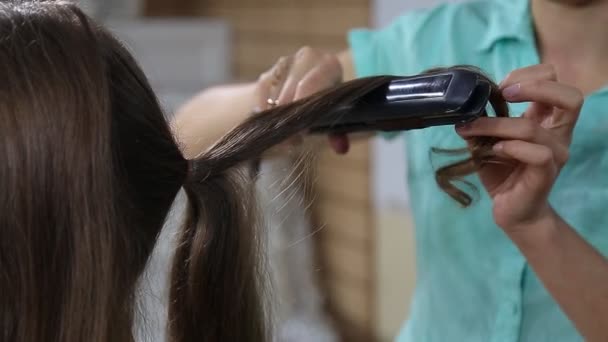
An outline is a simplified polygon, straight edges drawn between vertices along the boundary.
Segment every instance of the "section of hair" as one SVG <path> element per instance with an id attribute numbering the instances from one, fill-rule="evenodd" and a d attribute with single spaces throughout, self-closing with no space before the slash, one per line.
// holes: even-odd
<path id="1" fill-rule="evenodd" d="M 441 167 L 436 170 L 435 177 L 438 186 L 451 197 L 463 206 L 466 207 L 472 203 L 472 196 L 458 186 L 460 184 L 471 189 L 475 190 L 475 187 L 469 182 L 465 180 L 465 177 L 475 173 L 481 168 L 488 163 L 503 161 L 497 160 L 492 146 L 500 140 L 492 137 L 476 137 L 468 141 L 468 148 L 445 150 L 447 149 L 433 148 L 432 152 L 440 154 L 446 154 L 454 156 L 461 155 L 465 156 L 470 155 L 469 157 L 457 162 Z M 454 67 L 433 69 L 426 72 L 446 70 L 461 69 L 473 71 L 477 73 L 489 83 L 491 87 L 489 102 L 493 109 L 497 117 L 509 117 L 509 112 L 508 107 L 498 86 L 478 68 L 471 66 L 452 66 Z M 487 112 L 484 111 L 482 115 L 487 116 Z"/>
<path id="2" fill-rule="evenodd" d="M 265 111 L 252 116 L 228 133 L 210 149 L 191 162 L 191 171 L 185 186 L 191 203 L 189 219 L 180 238 L 180 244 L 174 261 L 170 316 L 170 331 L 173 341 L 181 341 L 187 336 L 205 340 L 238 340 L 261 341 L 268 339 L 268 332 L 261 328 L 265 322 L 262 301 L 257 296 L 264 287 L 259 283 L 260 267 L 255 261 L 256 248 L 243 242 L 259 242 L 259 228 L 254 227 L 259 222 L 252 207 L 254 203 L 250 164 L 246 162 L 258 160 L 264 152 L 293 136 L 316 126 L 321 120 L 338 120 L 340 113 L 334 109 L 353 104 L 362 96 L 388 84 L 396 77 L 390 76 L 379 76 L 353 80 L 301 100 Z M 492 148 L 495 140 L 491 138 L 478 138 L 471 142 L 470 149 L 472 156 L 464 160 L 438 169 L 436 175 L 438 186 L 464 206 L 471 203 L 471 197 L 454 184 L 467 175 L 474 173 L 486 162 L 493 159 Z M 495 84 L 488 80 L 492 85 L 491 102 L 499 116 L 507 116 L 507 107 Z M 231 321 L 248 316 L 251 324 L 240 331 L 231 330 Z M 437 150 L 436 152 L 455 154 L 468 154 L 468 149 L 452 150 Z M 240 298 L 240 305 L 226 305 L 235 297 Z M 471 67 L 457 66 L 480 72 Z"/>
<path id="3" fill-rule="evenodd" d="M 266 151 L 295 135 L 307 130 L 329 114 L 332 108 L 348 103 L 386 83 L 390 76 L 357 81 L 278 108 L 254 115 L 232 130 L 210 149 L 192 161 L 189 176 L 184 186 L 190 202 L 188 219 L 178 240 L 178 247 L 173 263 L 169 316 L 169 334 L 172 341 L 198 340 L 213 341 L 269 341 L 271 333 L 267 328 L 269 322 L 265 302 L 261 295 L 266 289 L 264 282 L 268 276 L 262 266 L 260 248 L 262 230 L 255 203 L 254 170 L 255 161 Z M 235 329 L 235 322 L 239 322 L 239 329 Z"/>

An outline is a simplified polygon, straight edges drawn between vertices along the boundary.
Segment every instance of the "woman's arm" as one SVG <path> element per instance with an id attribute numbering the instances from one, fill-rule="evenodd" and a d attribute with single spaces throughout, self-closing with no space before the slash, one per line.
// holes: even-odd
<path id="1" fill-rule="evenodd" d="M 171 126 L 178 139 L 187 158 L 192 158 L 208 148 L 231 129 L 239 124 L 244 120 L 256 109 L 266 109 L 268 98 L 278 99 L 279 103 L 287 103 L 310 95 L 340 82 L 354 78 L 354 72 L 351 54 L 348 50 L 334 55 L 306 47 L 299 50 L 295 55 L 282 58 L 273 68 L 261 75 L 257 82 L 242 84 L 213 87 L 203 91 L 197 96 L 185 104 L 176 114 Z M 344 144 L 349 144 L 344 136 L 343 138 L 331 138 L 332 146 L 338 151 L 344 151 Z M 274 80 L 277 76 L 275 69 L 280 63 L 288 68 L 278 76 L 281 80 Z"/>
<path id="2" fill-rule="evenodd" d="M 544 285 L 578 329 L 588 341 L 593 342 L 608 341 L 608 260 L 583 239 L 578 233 L 551 210 L 551 214 L 535 222 L 506 231 L 522 252 Z"/>
<path id="3" fill-rule="evenodd" d="M 255 106 L 256 101 L 254 96 L 256 83 L 250 83 L 213 87 L 205 90 L 182 106 L 177 112 L 172 123 L 173 130 L 180 142 L 186 158 L 192 158 L 204 151 L 232 128 L 239 124 L 249 116 Z"/>

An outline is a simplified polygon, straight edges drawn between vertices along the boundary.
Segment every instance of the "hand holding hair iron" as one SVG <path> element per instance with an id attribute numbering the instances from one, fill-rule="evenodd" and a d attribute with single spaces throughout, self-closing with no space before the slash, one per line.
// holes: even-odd
<path id="1" fill-rule="evenodd" d="M 354 104 L 337 109 L 335 115 L 329 115 L 330 119 L 321 122 L 311 129 L 310 133 L 346 133 L 368 131 L 391 131 L 415 129 L 433 126 L 456 124 L 470 121 L 484 115 L 492 90 L 491 81 L 474 69 L 468 68 L 451 68 L 408 77 L 395 77 L 387 84 L 359 98 Z"/>

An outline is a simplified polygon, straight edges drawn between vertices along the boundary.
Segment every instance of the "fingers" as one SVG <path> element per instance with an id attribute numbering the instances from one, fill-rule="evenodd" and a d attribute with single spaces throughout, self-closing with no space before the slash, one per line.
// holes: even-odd
<path id="1" fill-rule="evenodd" d="M 467 140 L 472 138 L 481 136 L 494 137 L 507 140 L 519 140 L 545 146 L 550 149 L 555 156 L 557 162 L 562 165 L 568 160 L 568 145 L 564 143 L 548 130 L 542 127 L 535 121 L 524 118 L 494 118 L 484 117 L 476 120 L 465 125 L 457 127 L 457 133 Z"/>
<path id="2" fill-rule="evenodd" d="M 510 102 L 532 102 L 536 105 L 531 106 L 526 112 L 524 116 L 533 120 L 539 123 L 544 127 L 553 131 L 564 143 L 569 144 L 575 124 L 577 120 L 584 101 L 584 95 L 576 88 L 553 81 L 539 80 L 535 80 L 516 84 L 511 86 L 503 91 L 503 96 Z"/>
<path id="3" fill-rule="evenodd" d="M 350 145 L 349 138 L 345 135 L 330 135 L 329 138 L 330 147 L 337 153 L 340 154 L 345 154 L 349 151 Z"/>
<path id="4" fill-rule="evenodd" d="M 521 82 L 508 87 L 503 92 L 503 96 L 510 102 L 538 102 L 565 110 L 570 113 L 575 113 L 579 111 L 583 103 L 584 99 L 583 95 L 577 88 L 553 81 L 543 80 L 538 79 Z"/>
<path id="5" fill-rule="evenodd" d="M 329 55 L 324 57 L 322 62 L 303 77 L 297 86 L 294 98 L 296 100 L 309 96 L 319 91 L 336 85 L 342 80 L 342 68 L 337 58 L 333 55 Z"/>
<path id="6" fill-rule="evenodd" d="M 554 153 L 549 147 L 520 140 L 508 140 L 506 141 L 501 141 L 494 146 L 494 150 L 497 156 L 514 159 L 525 164 L 533 166 L 545 168 L 556 163 Z"/>
<path id="7" fill-rule="evenodd" d="M 550 64 L 539 64 L 515 70 L 508 74 L 505 78 L 499 85 L 500 89 L 504 89 L 512 85 L 532 80 L 540 80 L 557 81 L 557 74 L 556 70 L 554 66 Z"/>
<path id="8" fill-rule="evenodd" d="M 584 101 L 584 96 L 581 91 L 574 87 L 558 82 L 556 69 L 552 64 L 541 64 L 515 70 L 509 74 L 500 85 L 505 99 L 510 102 L 533 102 L 523 116 L 539 123 L 544 127 L 553 130 L 564 142 L 569 143 L 573 129 Z"/>
<path id="9" fill-rule="evenodd" d="M 256 103 L 256 107 L 253 111 L 261 111 L 269 108 L 273 105 L 268 102 L 270 98 L 274 100 L 278 98 L 279 93 L 284 86 L 286 77 L 293 59 L 293 57 L 289 56 L 287 57 L 280 57 L 273 67 L 266 72 L 260 75 L 258 79 L 255 93 Z"/>
<path id="10" fill-rule="evenodd" d="M 267 99 L 270 98 L 271 78 L 271 71 L 268 71 L 262 74 L 261 74 L 256 83 L 256 86 L 254 94 L 255 98 L 255 106 L 253 110 L 255 112 L 259 112 L 264 110 L 268 108 L 269 104 L 267 103 Z"/>
<path id="11" fill-rule="evenodd" d="M 278 98 L 279 103 L 283 103 L 290 102 L 297 98 L 296 92 L 304 93 L 300 89 L 306 85 L 306 96 L 335 84 L 342 80 L 342 68 L 334 55 L 325 53 L 305 46 L 296 53 L 293 64 L 284 86 Z M 307 79 L 311 81 L 304 81 Z"/>
<path id="12" fill-rule="evenodd" d="M 557 73 L 555 67 L 550 64 L 540 64 L 518 69 L 512 72 L 503 80 L 499 86 L 505 96 L 505 89 L 508 97 L 510 92 L 519 90 L 519 83 L 536 80 L 557 81 Z M 532 103 L 528 111 L 523 115 L 540 123 L 544 118 L 552 113 L 553 107 L 549 105 L 541 103 Z M 512 86 L 514 88 L 508 88 Z"/>
<path id="13" fill-rule="evenodd" d="M 274 105 L 285 104 L 311 95 L 319 91 L 333 86 L 342 81 L 343 75 L 342 67 L 338 59 L 335 55 L 307 47 L 303 47 L 292 57 L 282 57 L 271 69 L 260 76 L 256 85 L 256 107 L 253 111 L 259 111 L 267 109 Z M 349 139 L 344 135 L 329 137 L 331 147 L 338 153 L 347 153 L 349 149 Z M 269 99 L 273 100 L 272 104 L 268 103 Z"/>
<path id="14" fill-rule="evenodd" d="M 456 130 L 462 137 L 467 138 L 482 136 L 488 136 L 506 139 L 517 139 L 541 143 L 547 142 L 550 138 L 547 131 L 542 129 L 539 125 L 530 120 L 522 118 L 498 118 L 482 117 L 466 124 L 457 126 Z"/>

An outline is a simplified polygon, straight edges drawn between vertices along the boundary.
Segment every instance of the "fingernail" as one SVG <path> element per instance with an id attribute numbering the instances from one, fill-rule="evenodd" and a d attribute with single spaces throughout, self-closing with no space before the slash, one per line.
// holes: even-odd
<path id="1" fill-rule="evenodd" d="M 499 152 L 503 150 L 504 146 L 502 142 L 500 142 L 496 143 L 493 147 L 493 149 L 495 152 Z"/>
<path id="2" fill-rule="evenodd" d="M 262 112 L 261 107 L 257 106 L 253 108 L 252 113 L 256 114 L 257 113 L 261 112 L 261 110 Z"/>
<path id="3" fill-rule="evenodd" d="M 510 78 L 511 78 L 511 73 L 510 73 L 506 75 L 498 85 L 501 90 L 504 86 L 506 81 Z"/>
<path id="4" fill-rule="evenodd" d="M 504 89 L 502 93 L 505 98 L 511 98 L 517 95 L 520 91 L 521 86 L 518 82 L 517 84 L 512 85 Z"/>

